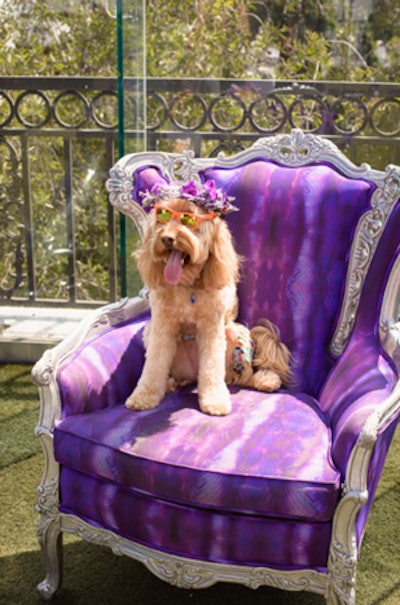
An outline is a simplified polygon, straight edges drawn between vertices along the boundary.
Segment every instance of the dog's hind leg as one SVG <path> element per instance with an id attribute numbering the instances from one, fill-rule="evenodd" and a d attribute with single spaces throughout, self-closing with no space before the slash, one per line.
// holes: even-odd
<path id="1" fill-rule="evenodd" d="M 268 369 L 257 369 L 247 382 L 246 386 L 253 388 L 260 391 L 269 392 L 273 392 L 278 390 L 282 386 L 282 382 L 280 377 L 278 373 L 272 370 Z"/>
<path id="2" fill-rule="evenodd" d="M 257 326 L 251 329 L 251 333 L 255 346 L 253 365 L 254 374 L 247 385 L 260 391 L 271 392 L 276 391 L 284 384 L 287 386 L 290 380 L 290 353 L 287 347 L 280 339 L 280 333 L 278 328 L 268 320 L 262 318 Z"/>

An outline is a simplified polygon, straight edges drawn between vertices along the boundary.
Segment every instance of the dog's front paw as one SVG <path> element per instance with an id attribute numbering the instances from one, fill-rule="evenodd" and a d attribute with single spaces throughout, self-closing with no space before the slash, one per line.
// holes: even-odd
<path id="1" fill-rule="evenodd" d="M 125 402 L 126 407 L 132 410 L 149 410 L 154 408 L 160 403 L 162 396 L 161 396 L 153 391 L 144 387 L 137 387 Z"/>
<path id="2" fill-rule="evenodd" d="M 261 369 L 254 373 L 251 386 L 256 389 L 260 391 L 267 392 L 273 392 L 278 390 L 282 385 L 281 379 L 279 375 L 275 372 L 271 370 Z"/>
<path id="3" fill-rule="evenodd" d="M 215 416 L 221 416 L 229 414 L 231 411 L 232 407 L 229 390 L 225 387 L 208 391 L 200 396 L 200 407 L 201 411 L 207 414 Z"/>

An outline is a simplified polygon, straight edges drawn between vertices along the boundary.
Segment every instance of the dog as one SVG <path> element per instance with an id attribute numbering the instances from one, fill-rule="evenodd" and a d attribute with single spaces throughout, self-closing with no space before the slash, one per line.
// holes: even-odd
<path id="1" fill-rule="evenodd" d="M 207 414 L 221 416 L 231 412 L 231 400 L 227 384 L 235 384 L 269 392 L 279 389 L 289 378 L 289 351 L 279 338 L 279 330 L 265 319 L 251 330 L 235 321 L 238 310 L 236 288 L 239 278 L 241 260 L 235 250 L 231 234 L 223 217 L 236 209 L 229 198 L 211 181 L 201 184 L 190 181 L 182 185 L 176 183 L 156 185 L 143 195 L 143 207 L 152 206 L 148 227 L 137 255 L 139 272 L 149 291 L 151 318 L 145 329 L 144 339 L 146 350 L 145 364 L 136 388 L 126 401 L 126 407 L 136 410 L 149 410 L 158 405 L 165 394 L 180 385 L 197 382 L 200 410 Z"/>

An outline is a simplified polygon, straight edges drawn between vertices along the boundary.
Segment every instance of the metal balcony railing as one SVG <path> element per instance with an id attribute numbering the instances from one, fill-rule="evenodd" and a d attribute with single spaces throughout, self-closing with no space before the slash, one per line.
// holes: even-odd
<path id="1" fill-rule="evenodd" d="M 119 298 L 119 261 L 118 217 L 108 203 L 104 184 L 110 167 L 116 161 L 117 123 L 117 80 L 105 78 L 56 78 L 2 77 L 0 81 L 0 302 L 12 304 L 96 305 Z M 400 84 L 331 82 L 305 82 L 254 80 L 150 79 L 146 80 L 146 120 L 137 114 L 137 107 L 143 105 L 143 88 L 134 79 L 126 81 L 125 126 L 126 148 L 130 151 L 136 139 L 147 138 L 147 149 L 174 151 L 193 149 L 197 155 L 212 156 L 220 152 L 233 153 L 247 146 L 259 137 L 288 132 L 294 127 L 329 137 L 356 163 L 369 162 L 379 169 L 390 163 L 400 164 Z"/>

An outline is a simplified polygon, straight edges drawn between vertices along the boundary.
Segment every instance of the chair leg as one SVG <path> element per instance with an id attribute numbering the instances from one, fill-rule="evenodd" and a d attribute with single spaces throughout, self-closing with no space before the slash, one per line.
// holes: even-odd
<path id="1" fill-rule="evenodd" d="M 357 564 L 354 558 L 350 557 L 344 557 L 342 554 L 342 558 L 338 557 L 334 565 L 331 557 L 328 567 L 330 567 L 329 580 L 325 596 L 327 605 L 355 605 L 356 601 L 355 597 L 356 571 L 356 566 Z M 337 554 L 341 553 L 337 550 Z"/>
<path id="2" fill-rule="evenodd" d="M 37 590 L 41 598 L 46 601 L 50 601 L 53 597 L 61 584 L 62 576 L 62 534 L 60 530 L 60 520 L 58 514 L 55 518 L 44 517 L 39 521 L 38 528 L 38 537 L 42 552 L 46 573 L 44 580 L 37 585 Z"/>
<path id="3" fill-rule="evenodd" d="M 355 605 L 355 595 L 353 590 L 348 594 L 344 594 L 340 592 L 336 592 L 334 588 L 331 589 L 326 597 L 326 605 Z"/>
<path id="4" fill-rule="evenodd" d="M 37 489 L 38 500 L 35 508 L 40 515 L 37 530 L 37 534 L 43 557 L 46 573 L 44 580 L 36 587 L 41 598 L 46 601 L 50 601 L 61 584 L 62 574 L 62 543 L 61 520 L 59 509 L 59 466 L 54 457 L 52 432 L 45 426 L 49 419 L 42 418 L 43 410 L 43 400 L 51 396 L 44 389 L 42 394 L 41 417 L 35 432 L 39 438 L 43 449 L 44 457 L 44 470 L 42 481 Z"/>

